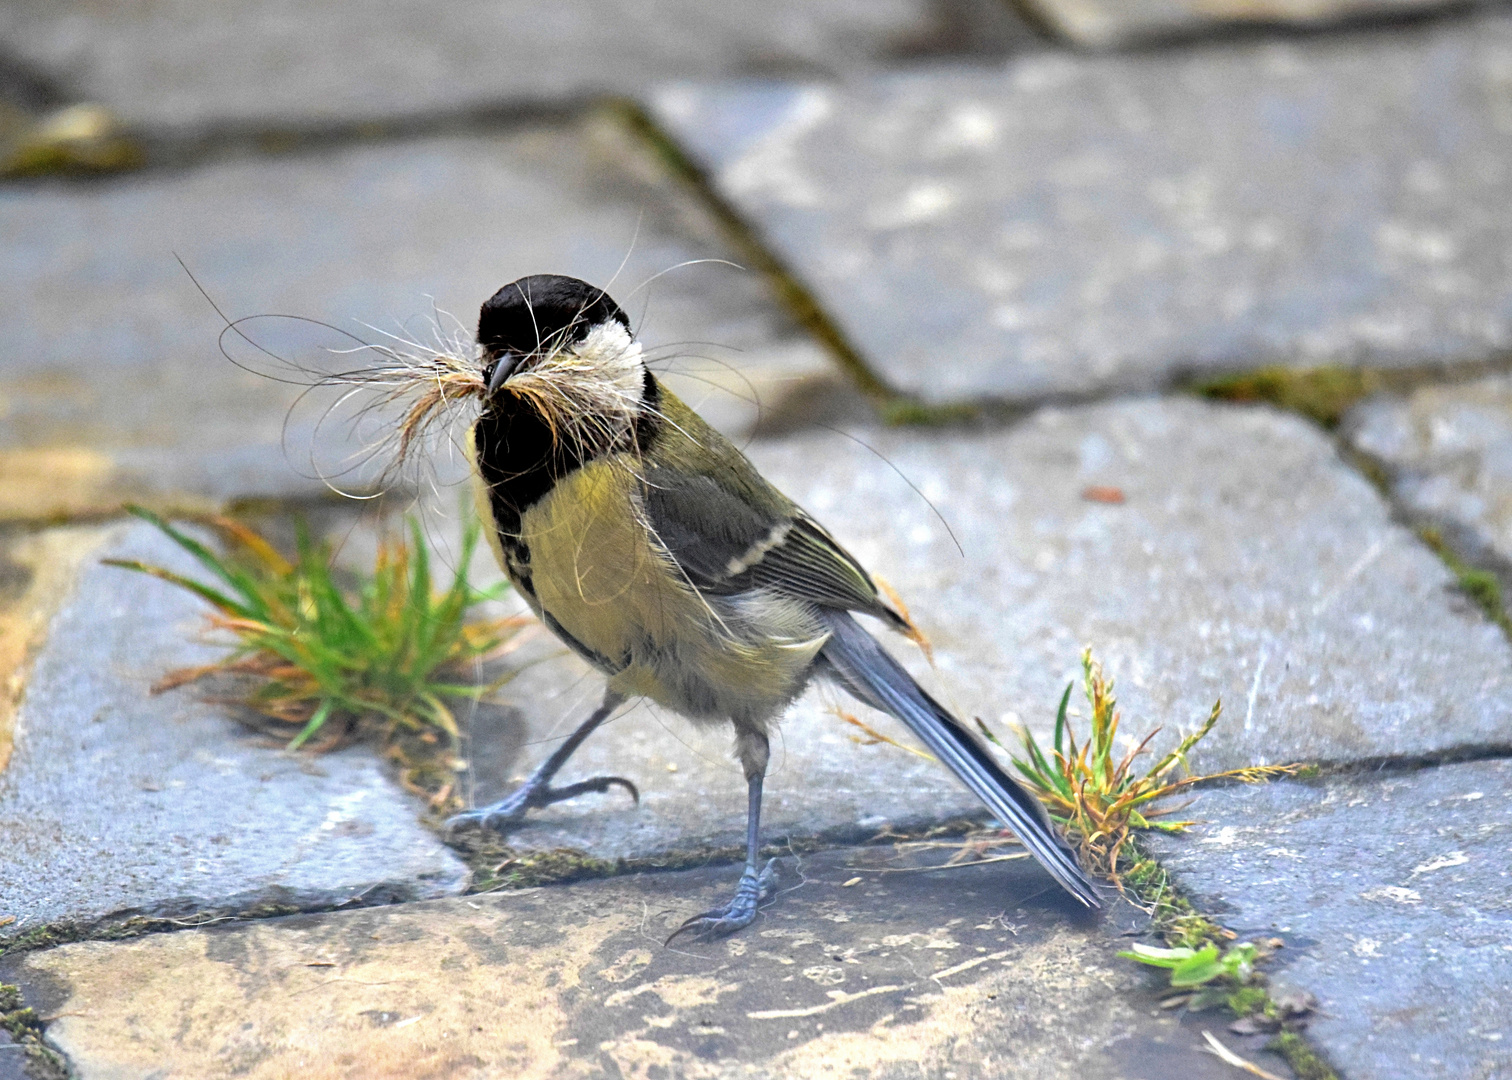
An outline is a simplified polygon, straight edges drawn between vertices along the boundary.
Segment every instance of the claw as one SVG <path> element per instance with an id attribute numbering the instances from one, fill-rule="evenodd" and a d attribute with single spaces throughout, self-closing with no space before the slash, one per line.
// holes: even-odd
<path id="1" fill-rule="evenodd" d="M 749 869 L 742 875 L 734 897 L 726 905 L 703 912 L 684 921 L 663 943 L 667 946 L 684 933 L 692 933 L 695 941 L 706 941 L 730 934 L 747 926 L 754 920 L 761 903 L 770 897 L 775 887 L 775 875 L 776 858 L 768 861 L 759 876 Z"/>
<path id="2" fill-rule="evenodd" d="M 459 827 L 469 825 L 501 832 L 522 820 L 528 810 L 540 808 L 587 793 L 606 794 L 612 786 L 622 787 L 639 804 L 639 791 L 635 784 L 627 779 L 615 776 L 602 776 L 581 781 L 556 789 L 544 782 L 534 783 L 529 781 L 503 799 L 491 805 L 458 813 L 447 819 L 443 827 L 449 833 Z"/>
<path id="3" fill-rule="evenodd" d="M 588 793 L 606 794 L 612 785 L 622 787 L 638 806 L 640 799 L 638 788 L 633 782 L 623 777 L 611 776 L 602 776 L 574 783 L 559 789 L 549 789 L 550 802 L 560 801 Z"/>

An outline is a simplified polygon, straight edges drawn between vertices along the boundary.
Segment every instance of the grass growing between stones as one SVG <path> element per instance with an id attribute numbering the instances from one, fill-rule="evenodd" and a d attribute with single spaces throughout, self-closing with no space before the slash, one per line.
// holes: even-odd
<path id="1" fill-rule="evenodd" d="M 31 1007 L 25 1006 L 20 989 L 13 985 L 0 983 L 0 1028 L 5 1031 L 24 1057 L 26 1074 L 34 1080 L 66 1080 L 69 1074 L 64 1059 L 43 1042 L 44 1024 Z"/>
<path id="2" fill-rule="evenodd" d="M 131 512 L 155 526 L 198 561 L 216 581 L 211 585 L 161 567 L 131 560 L 105 560 L 109 564 L 149 574 L 194 593 L 216 609 L 209 619 L 212 629 L 229 633 L 234 643 L 226 657 L 212 664 L 169 672 L 153 689 L 158 692 L 220 674 L 250 679 L 254 687 L 240 698 L 258 716 L 260 730 L 288 739 L 288 749 L 329 750 L 362 736 L 372 736 L 399 766 L 403 780 L 443 812 L 460 805 L 454 782 L 460 733 L 448 699 L 479 699 L 507 681 L 512 672 L 485 686 L 464 681 L 469 669 L 506 651 L 527 620 L 515 618 L 468 622 L 473 607 L 499 597 L 508 584 L 483 593 L 470 586 L 465 575 L 481 531 L 475 519 L 468 522 L 455 572 L 443 589 L 433 592 L 430 562 L 417 520 L 407 518 L 408 534 L 382 540 L 372 572 L 344 589 L 334 568 L 331 546 L 313 541 L 301 527 L 294 560 L 285 559 L 262 535 L 227 517 L 205 520 L 227 544 L 224 556 L 150 511 L 132 506 Z"/>
<path id="3" fill-rule="evenodd" d="M 1200 776 L 1191 774 L 1186 755 L 1213 729 L 1222 714 L 1221 702 L 1215 703 L 1205 723 L 1141 774 L 1133 766 L 1159 732 L 1158 727 L 1120 757 L 1115 749 L 1120 721 L 1112 682 L 1087 649 L 1082 653 L 1083 691 L 1091 712 L 1089 733 L 1080 744 L 1068 721 L 1068 706 L 1074 684 L 1068 684 L 1059 704 L 1051 748 L 1047 755 L 1027 728 L 1017 731 L 1024 757 L 1005 746 L 982 720 L 977 719 L 978 727 L 989 740 L 1010 753 L 1013 765 L 1047 807 L 1052 817 L 1069 831 L 1087 864 L 1122 888 L 1120 864 L 1136 830 L 1184 831 L 1195 822 L 1159 820 L 1179 808 L 1155 807 L 1155 803 L 1203 783 L 1228 779 L 1251 783 L 1302 772 L 1303 764 L 1246 767 Z"/>
<path id="4" fill-rule="evenodd" d="M 1259 969 L 1283 943 L 1280 939 L 1235 943 L 1236 934 L 1199 912 L 1174 885 L 1164 867 L 1136 850 L 1137 858 L 1122 877 L 1128 891 L 1152 916 L 1152 930 L 1170 945 L 1169 954 L 1153 966 L 1170 967 L 1174 975 L 1161 1005 L 1198 1010 L 1219 1007 L 1230 1015 L 1229 1029 L 1238 1034 L 1273 1033 L 1266 1047 L 1282 1056 L 1301 1080 L 1339 1080 L 1337 1074 L 1301 1033 L 1316 1006 L 1312 996 L 1301 992 L 1272 995 L 1264 972 Z M 1134 956 L 1141 963 L 1152 963 L 1145 956 Z"/>

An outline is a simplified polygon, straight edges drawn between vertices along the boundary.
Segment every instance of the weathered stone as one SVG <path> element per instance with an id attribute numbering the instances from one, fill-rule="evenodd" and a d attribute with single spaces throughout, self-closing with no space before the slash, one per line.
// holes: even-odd
<path id="1" fill-rule="evenodd" d="M 347 413 L 322 420 L 336 391 L 298 401 L 303 388 L 240 369 L 219 355 L 220 320 L 173 257 L 177 254 L 232 318 L 275 312 L 324 320 L 375 342 L 386 332 L 406 332 L 429 344 L 433 304 L 470 328 L 479 304 L 503 283 L 530 272 L 565 272 L 607 285 L 636 320 L 661 367 L 682 372 L 680 386 L 710 403 L 731 432 L 750 429 L 757 410 L 739 399 L 754 394 L 774 406 L 805 388 L 819 392 L 840 382 L 823 353 L 775 309 L 759 276 L 711 262 L 729 255 L 705 214 L 628 147 L 612 123 L 595 121 L 578 127 L 532 129 L 501 138 L 440 138 L 284 158 L 228 161 L 176 174 L 150 174 L 105 185 L 43 184 L 0 190 L 0 231 L 7 239 L 0 283 L 0 415 L 0 517 L 39 517 L 108 511 L 131 498 L 188 507 L 246 496 L 303 496 L 325 493 L 323 475 L 346 487 L 371 485 L 377 470 L 349 471 L 378 428 L 349 428 Z M 243 323 L 241 328 L 291 361 L 325 371 L 359 365 L 367 358 L 324 351 L 353 346 L 349 338 L 290 318 Z M 309 381 L 229 334 L 224 342 L 237 360 L 266 375 Z"/>
<path id="2" fill-rule="evenodd" d="M 32 666 L 19 710 L 13 759 L 0 778 L 0 915 L 16 916 L 0 933 L 14 939 L 49 923 L 88 924 L 110 916 L 189 917 L 204 911 L 238 911 L 271 904 L 299 908 L 451 894 L 467 885 L 466 869 L 417 821 L 420 806 L 401 791 L 371 754 L 361 748 L 310 760 L 254 738 L 225 715 L 226 706 L 199 701 L 191 692 L 154 697 L 148 688 L 170 669 L 209 662 L 220 652 L 195 638 L 201 606 L 189 595 L 144 575 L 97 564 L 96 556 L 139 558 L 185 572 L 195 569 L 185 555 L 144 524 L 98 534 L 75 586 L 63 601 Z M 45 542 L 58 550 L 84 545 L 89 536 Z"/>
<path id="3" fill-rule="evenodd" d="M 754 925 L 723 943 L 662 942 L 681 919 L 721 899 L 732 885 L 731 867 L 629 877 L 580 885 L 167 934 L 117 944 L 87 943 L 25 955 L 4 974 L 25 988 L 81 1080 L 167 1071 L 192 1076 L 414 1077 L 743 1076 L 886 1077 L 901 1075 L 1227 1080 L 1231 1069 L 1203 1050 L 1199 1031 L 1213 1020 L 1182 1021 L 1156 1007 L 1148 975 L 1117 957 L 1118 920 L 1076 925 L 1020 861 L 931 873 L 884 873 L 905 867 L 885 848 L 790 859 L 783 892 Z M 1289 1076 L 1276 1059 L 1227 1034 L 1224 1038 L 1272 1071 Z"/>
<path id="4" fill-rule="evenodd" d="M 1512 1024 L 1506 1004 L 1512 993 L 1512 907 L 1508 851 L 1512 838 L 1512 763 L 1504 760 L 1438 767 L 1417 772 L 1351 775 L 1312 784 L 1289 782 L 1226 789 L 1204 795 L 1200 814 L 1208 822 L 1197 840 L 1156 840 L 1156 850 L 1200 907 L 1247 935 L 1280 934 L 1287 942 L 1277 983 L 1311 990 L 1321 1001 L 1309 1033 L 1343 1075 L 1361 1080 L 1492 1078 L 1512 1075 Z"/>
<path id="5" fill-rule="evenodd" d="M 1153 38 L 1166 38 L 1237 26 L 1261 25 L 1315 27 L 1351 20 L 1400 18 L 1441 10 L 1453 12 L 1468 6 L 1451 0 L 1023 0 L 1029 10 L 1052 29 L 1081 47 L 1108 48 Z M 1498 0 L 1482 0 L 1481 6 L 1489 6 Z"/>
<path id="6" fill-rule="evenodd" d="M 0 1080 L 30 1080 L 26 1073 L 24 1049 L 12 1039 L 8 1032 L 0 1028 Z"/>
<path id="7" fill-rule="evenodd" d="M 82 561 L 98 548 L 106 534 L 99 530 L 75 529 L 6 536 L 0 543 L 0 773 L 7 767 L 13 748 L 13 724 L 33 651 L 42 643 L 48 623 L 72 587 L 73 579 Z"/>
<path id="8" fill-rule="evenodd" d="M 1501 210 L 1512 197 L 1512 18 L 1487 16 L 1381 32 L 1105 57 L 1029 55 L 994 71 L 943 69 L 834 85 L 752 83 L 674 87 L 658 97 L 657 115 L 820 300 L 883 379 L 932 403 L 984 398 L 1017 400 L 1167 384 L 1186 375 L 1272 363 L 1383 365 L 1490 357 L 1512 343 L 1512 265 L 1506 258 L 1512 227 Z"/>
<path id="9" fill-rule="evenodd" d="M 1118 682 L 1126 744 L 1161 725 L 1160 748 L 1198 726 L 1219 697 L 1227 713 L 1192 758 L 1201 770 L 1301 760 L 1341 761 L 1435 754 L 1512 741 L 1512 651 L 1498 630 L 1455 590 L 1444 566 L 1396 522 L 1372 486 L 1344 464 L 1318 429 L 1278 412 L 1174 399 L 1044 411 L 1004 433 L 871 433 L 867 438 L 883 458 L 835 434 L 752 446 L 757 465 L 902 594 L 935 648 L 935 673 L 907 646 L 899 654 L 961 717 L 982 717 L 1006 739 L 1020 720 L 1044 737 L 1083 646 L 1090 645 Z M 729 755 L 729 728 L 704 729 L 640 704 L 588 740 L 562 776 L 627 775 L 643 790 L 639 809 L 617 794 L 590 796 L 537 813 L 513 836 L 520 845 L 582 847 L 600 856 L 639 855 L 701 843 L 738 844 L 745 820 L 744 781 Z M 826 701 L 853 711 L 883 733 L 907 741 L 903 728 L 830 691 L 814 691 L 791 710 L 774 742 L 765 816 L 768 836 L 867 835 L 887 825 L 924 824 L 975 810 L 977 804 L 939 765 L 886 745 L 856 746 L 860 732 L 826 711 Z M 603 681 L 575 660 L 564 657 L 526 672 L 504 694 L 529 717 L 508 776 L 521 777 L 595 705 Z M 1083 497 L 1091 486 L 1116 487 L 1125 500 L 1117 506 Z M 960 551 L 924 497 L 933 502 L 960 542 Z"/>
<path id="10" fill-rule="evenodd" d="M 231 124 L 270 126 L 387 120 L 474 109 L 577 102 L 594 95 L 632 93 L 667 79 L 797 71 L 835 73 L 882 64 L 901 55 L 937 52 L 1004 52 L 1034 36 L 1007 5 L 991 0 L 779 0 L 737 6 L 666 0 L 623 8 L 579 1 L 544 6 L 524 0 L 441 8 L 424 2 L 261 0 L 211 12 L 190 2 L 107 4 L 19 0 L 0 9 L 0 38 L 18 56 L 83 98 L 107 104 L 132 123 L 184 128 Z"/>
<path id="11" fill-rule="evenodd" d="M 1413 518 L 1439 528 L 1465 553 L 1506 573 L 1512 569 L 1512 377 L 1498 376 L 1468 384 L 1423 387 L 1406 398 L 1380 397 L 1363 402 L 1347 416 L 1342 428 L 1350 444 L 1384 468 L 1393 495 Z"/>

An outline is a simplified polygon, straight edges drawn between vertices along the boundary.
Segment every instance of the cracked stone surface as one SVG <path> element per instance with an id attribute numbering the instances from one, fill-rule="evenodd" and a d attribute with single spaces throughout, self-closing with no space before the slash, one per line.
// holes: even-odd
<path id="1" fill-rule="evenodd" d="M 180 172 L 143 174 L 100 184 L 42 183 L 0 188 L 0 231 L 7 239 L 0 279 L 0 519 L 109 511 L 130 498 L 195 508 L 232 498 L 323 495 L 323 475 L 348 488 L 370 486 L 378 470 L 357 467 L 376 432 L 342 409 L 327 417 L 335 392 L 299 397 L 303 387 L 263 376 L 308 381 L 299 364 L 325 373 L 354 365 L 346 336 L 289 318 L 243 323 L 246 333 L 290 362 L 280 365 L 231 335 L 225 343 L 244 371 L 219 354 L 220 320 L 173 257 L 180 257 L 232 318 L 276 312 L 323 320 L 373 342 L 400 331 L 430 343 L 433 308 L 456 314 L 470 336 L 479 305 L 502 284 L 528 273 L 561 271 L 607 285 L 645 331 L 644 341 L 685 391 L 734 434 L 758 423 L 751 397 L 777 416 L 796 397 L 844 397 L 840 379 L 823 353 L 775 308 L 762 279 L 728 265 L 690 261 L 729 257 L 706 216 L 608 121 L 532 129 L 497 137 L 438 137 L 274 158 L 223 161 Z"/>
<path id="2" fill-rule="evenodd" d="M 1275 363 L 1384 365 L 1491 357 L 1512 343 L 1512 238 L 1503 208 L 1512 196 L 1512 17 L 1498 15 L 1365 33 L 1107 56 L 1031 55 L 991 70 L 945 68 L 836 84 L 765 82 L 679 85 L 656 97 L 657 116 L 818 298 L 884 381 L 930 402 L 1032 399 L 1162 385 L 1193 374 Z"/>
<path id="3" fill-rule="evenodd" d="M 1316 27 L 1351 20 L 1389 19 L 1428 14 L 1441 10 L 1453 12 L 1470 6 L 1449 0 L 1024 0 L 1028 9 L 1059 34 L 1081 46 L 1096 48 L 1116 47 L 1148 39 L 1162 39 L 1235 27 L 1257 25 L 1296 27 Z M 1501 0 L 1483 0 L 1476 6 L 1491 6 Z"/>
<path id="4" fill-rule="evenodd" d="M 1495 1078 L 1512 1075 L 1512 1023 L 1505 1005 L 1512 990 L 1512 762 L 1504 760 L 1441 766 L 1413 772 L 1341 776 L 1315 783 L 1282 782 L 1210 792 L 1202 799 L 1200 815 L 1208 824 L 1192 839 L 1156 839 L 1151 845 L 1201 909 L 1248 936 L 1277 933 L 1289 942 L 1274 981 L 1313 991 L 1321 1003 L 1308 1034 L 1344 1075 L 1357 1080 Z"/>
<path id="5" fill-rule="evenodd" d="M 629 94 L 670 78 L 802 71 L 818 75 L 854 71 L 922 53 L 1003 53 L 1035 37 L 1006 4 L 983 0 L 772 0 L 733 6 L 678 0 L 622 5 L 568 2 L 547 5 L 521 0 L 441 7 L 418 0 L 317 1 L 261 0 L 208 10 L 185 0 L 104 5 L 80 1 L 17 0 L 0 11 L 0 37 L 15 54 L 74 94 L 108 105 L 133 124 L 194 129 L 228 124 L 252 127 L 389 120 L 487 107 L 538 107 L 608 94 Z"/>
<path id="6" fill-rule="evenodd" d="M 155 1068 L 192 1076 L 414 1077 L 737 1076 L 886 1077 L 909 1073 L 1107 1080 L 1227 1080 L 1231 1068 L 1199 1049 L 1205 1020 L 1182 1022 L 1155 1007 L 1149 975 L 1113 955 L 1126 941 L 1116 912 L 1100 923 L 1079 923 L 1015 861 L 936 873 L 878 873 L 920 863 L 894 861 L 890 848 L 825 853 L 786 867 L 783 893 L 748 930 L 723 943 L 662 945 L 680 920 L 722 897 L 732 882 L 730 867 L 622 878 L 579 885 L 160 935 L 122 943 L 85 943 L 10 959 L 0 973 L 23 987 L 82 1080 L 141 1075 Z M 1254 1045 L 1224 1034 L 1230 1044 L 1280 1076 L 1286 1066 Z"/>
<path id="7" fill-rule="evenodd" d="M 270 903 L 305 908 L 363 901 L 428 898 L 462 891 L 467 869 L 418 821 L 419 807 L 388 775 L 373 754 L 361 748 L 313 759 L 289 755 L 250 735 L 225 715 L 225 707 L 199 701 L 192 692 L 153 696 L 148 688 L 169 669 L 209 662 L 220 654 L 194 638 L 203 611 L 193 598 L 146 576 L 98 564 L 100 556 L 137 558 L 187 572 L 186 556 L 144 524 L 99 530 L 72 591 L 63 602 L 31 667 L 16 722 L 14 754 L 0 778 L 0 914 L 16 917 L 0 934 L 10 939 L 48 922 L 86 923 L 127 913 L 173 918 L 205 911 L 239 911 Z"/>
<path id="8" fill-rule="evenodd" d="M 1437 526 L 1463 553 L 1506 572 L 1512 565 L 1512 377 L 1497 376 L 1471 383 L 1423 387 L 1406 397 L 1380 397 L 1361 403 L 1348 414 L 1342 428 L 1350 445 L 1384 467 L 1393 495 L 1411 516 Z"/>
<path id="9" fill-rule="evenodd" d="M 1498 630 L 1451 587 L 1451 577 L 1315 427 L 1270 410 L 1168 398 L 1047 411 L 1002 432 L 872 432 L 866 438 L 892 465 L 840 436 L 816 434 L 751 448 L 756 464 L 902 595 L 935 648 L 936 672 L 908 645 L 899 654 L 960 716 L 981 716 L 1006 739 L 1018 721 L 1046 736 L 1060 695 L 1087 644 L 1117 680 L 1126 738 L 1163 726 L 1159 747 L 1201 724 L 1219 697 L 1227 712 L 1192 761 L 1201 770 L 1301 760 L 1346 761 L 1508 744 L 1512 691 L 1512 651 Z M 590 796 L 540 812 L 512 836 L 523 846 L 575 846 L 603 856 L 648 854 L 697 842 L 738 843 L 744 827 L 744 781 L 729 756 L 728 729 L 703 730 L 641 704 L 592 736 L 564 771 L 563 780 L 604 773 L 627 775 L 643 789 L 639 809 L 618 794 Z M 908 741 L 902 726 L 825 691 L 812 691 L 787 716 L 774 743 L 764 822 L 769 837 L 830 832 L 865 837 L 887 825 L 936 821 L 975 810 L 977 804 L 937 765 L 887 745 L 857 746 L 852 729 L 825 709 L 841 703 L 885 734 Z M 487 800 L 527 771 L 596 704 L 602 680 L 566 657 L 531 669 L 505 692 L 526 718 L 485 736 L 513 748 L 496 757 L 477 794 Z M 1125 501 L 1115 506 L 1084 497 L 1088 487 L 1116 487 Z M 959 540 L 964 556 L 930 508 L 892 466 L 934 503 Z"/>

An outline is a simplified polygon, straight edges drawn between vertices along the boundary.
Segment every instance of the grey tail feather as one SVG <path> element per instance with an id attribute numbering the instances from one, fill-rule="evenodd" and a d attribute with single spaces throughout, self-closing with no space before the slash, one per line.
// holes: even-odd
<path id="1" fill-rule="evenodd" d="M 849 613 L 825 609 L 819 613 L 833 634 L 820 654 L 840 683 L 860 700 L 901 720 L 1024 844 L 1029 851 L 1062 887 L 1090 909 L 1102 906 L 1093 883 L 1054 828 L 1040 801 L 1009 775 L 973 735 L 913 679 Z"/>

